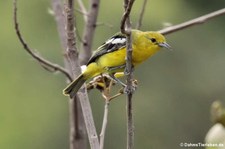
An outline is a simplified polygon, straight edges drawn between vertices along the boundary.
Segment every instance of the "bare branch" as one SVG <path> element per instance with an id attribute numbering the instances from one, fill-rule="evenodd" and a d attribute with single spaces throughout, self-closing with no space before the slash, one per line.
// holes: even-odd
<path id="1" fill-rule="evenodd" d="M 140 29 L 141 25 L 142 27 L 142 22 L 145 10 L 147 4 L 147 0 L 144 0 L 140 13 L 138 21 L 136 25 L 136 29 Z"/>
<path id="2" fill-rule="evenodd" d="M 68 57 L 70 61 L 72 72 L 72 73 L 75 77 L 79 75 L 81 73 L 80 71 L 80 67 L 79 63 L 78 54 L 76 46 L 75 34 L 74 29 L 74 12 L 73 14 L 74 6 L 74 1 L 72 0 L 67 0 L 66 14 L 67 18 L 67 23 L 66 28 L 67 26 L 67 51 Z M 99 144 L 98 137 L 96 131 L 92 114 L 91 108 L 87 94 L 86 88 L 83 86 L 78 92 L 76 96 L 74 97 L 77 99 L 71 99 L 72 101 L 75 100 L 79 99 L 81 106 L 83 114 L 86 127 L 90 144 L 91 148 L 92 149 L 99 149 Z"/>
<path id="3" fill-rule="evenodd" d="M 69 101 L 69 111 L 70 131 L 70 139 L 69 143 L 70 145 L 70 149 L 83 149 L 87 148 L 86 135 L 86 129 L 84 123 L 84 118 L 83 118 L 81 106 L 77 99 L 72 99 L 70 100 Z M 55 18 L 60 39 L 64 55 L 64 61 L 65 67 L 70 73 L 72 76 L 72 69 L 71 69 L 69 61 L 68 56 L 66 53 L 67 45 L 67 35 L 65 31 L 66 21 L 65 16 L 63 13 L 63 8 L 62 1 L 60 0 L 52 0 L 52 6 L 54 13 Z M 72 82 L 67 80 L 68 84 L 70 82 Z"/>
<path id="4" fill-rule="evenodd" d="M 87 62 L 90 57 L 92 52 L 91 50 L 94 34 L 96 26 L 97 16 L 98 16 L 99 6 L 100 0 L 90 0 L 90 8 L 88 12 L 87 19 L 87 21 L 84 28 L 83 37 L 83 43 L 81 45 L 81 50 L 82 48 L 80 55 L 79 54 L 79 59 L 82 65 L 87 63 Z"/>
<path id="5" fill-rule="evenodd" d="M 76 45 L 75 35 L 74 26 L 75 28 L 74 21 L 74 10 L 73 5 L 74 7 L 74 1 L 72 0 L 67 0 L 67 5 L 65 9 L 66 9 L 66 23 L 67 39 L 67 53 L 69 57 L 71 63 L 74 68 L 74 66 L 79 69 L 71 71 L 75 74 L 72 75 L 74 75 L 82 73 L 78 70 L 80 70 L 79 63 L 78 63 L 76 58 L 78 57 L 78 51 Z"/>
<path id="6" fill-rule="evenodd" d="M 134 91 L 132 83 L 133 77 L 132 66 L 133 68 L 131 61 L 132 63 L 132 40 L 131 36 L 127 36 L 127 52 L 126 63 L 126 67 L 125 71 L 127 74 L 127 86 L 125 90 L 125 91 L 127 94 L 127 149 L 131 149 L 133 148 L 134 136 L 133 116 L 133 112 L 132 101 L 133 93 Z"/>
<path id="7" fill-rule="evenodd" d="M 42 57 L 36 53 L 30 48 L 23 38 L 21 33 L 20 31 L 19 24 L 17 18 L 17 0 L 14 0 L 14 5 L 13 9 L 14 13 L 14 27 L 16 31 L 16 33 L 18 37 L 20 42 L 23 46 L 23 47 L 26 51 L 27 52 L 36 60 L 40 63 L 42 67 L 51 72 L 55 72 L 58 71 L 62 73 L 70 80 L 72 80 L 72 78 L 68 72 L 62 67 L 47 60 Z"/>
<path id="8" fill-rule="evenodd" d="M 104 142 L 106 130 L 106 128 L 108 120 L 108 110 L 110 99 L 110 95 L 111 89 L 114 84 L 114 81 L 112 79 L 108 79 L 108 78 L 103 76 L 102 74 L 101 76 L 102 80 L 104 84 L 104 85 L 103 89 L 104 88 L 102 92 L 102 95 L 105 100 L 105 104 L 104 113 L 102 127 L 101 132 L 99 136 L 100 136 L 100 149 L 104 149 Z"/>
<path id="9" fill-rule="evenodd" d="M 69 63 L 68 57 L 66 53 L 67 45 L 67 36 L 65 30 L 66 23 L 65 16 L 63 13 L 63 5 L 61 0 L 51 0 L 52 2 L 52 7 L 55 20 L 57 25 L 57 29 L 58 31 L 61 44 L 62 50 L 63 48 L 64 64 L 66 69 L 72 77 L 72 74 Z M 72 81 L 70 79 L 68 83 Z"/>
<path id="10" fill-rule="evenodd" d="M 191 20 L 180 24 L 168 27 L 157 32 L 161 32 L 160 33 L 165 35 L 168 34 L 184 29 L 192 26 L 202 24 L 211 19 L 222 15 L 225 14 L 225 8 L 218 10 L 208 14 L 202 16 Z"/>
<path id="11" fill-rule="evenodd" d="M 69 124 L 70 128 L 69 133 L 69 143 L 70 149 L 86 149 L 87 147 L 86 134 L 86 130 L 84 122 L 84 118 L 83 118 L 81 106 L 78 99 L 79 98 L 69 99 Z"/>
<path id="12" fill-rule="evenodd" d="M 94 124 L 94 121 L 91 108 L 89 100 L 87 95 L 87 91 L 86 88 L 81 88 L 79 92 L 77 94 L 78 98 L 79 97 L 83 113 L 86 127 L 88 134 L 89 141 L 91 148 L 92 149 L 97 149 L 101 148 L 99 146 L 98 134 L 97 136 L 96 128 Z"/>
<path id="13" fill-rule="evenodd" d="M 120 28 L 122 33 L 125 34 L 126 34 L 126 41 L 127 39 L 126 46 L 126 64 L 125 73 L 127 76 L 127 85 L 125 91 L 127 94 L 127 149 L 131 149 L 133 148 L 134 136 L 133 116 L 132 105 L 132 97 L 134 90 L 132 84 L 133 76 L 132 67 L 132 46 L 131 29 L 131 25 L 129 17 L 132 7 L 134 0 L 124 0 L 124 6 L 125 12 L 123 15 Z"/>
<path id="14" fill-rule="evenodd" d="M 102 75 L 101 77 L 104 84 L 103 90 L 102 91 L 102 95 L 105 100 L 105 104 L 103 120 L 102 127 L 100 135 L 100 149 L 103 149 L 104 147 L 104 139 L 105 137 L 107 124 L 108 120 L 108 116 L 109 104 L 111 100 L 123 94 L 124 94 L 124 88 L 121 88 L 117 94 L 113 96 L 110 96 L 111 88 L 112 90 L 113 85 L 115 85 L 113 80 L 109 79 L 110 78 L 105 77 Z M 136 88 L 137 86 L 137 80 L 135 80 L 131 83 L 133 83 Z"/>
<path id="15" fill-rule="evenodd" d="M 66 43 L 67 41 L 66 50 L 66 55 L 68 59 L 68 68 L 71 72 L 75 79 L 76 77 L 80 73 L 80 69 L 78 59 L 78 52 L 77 52 L 75 36 L 74 29 L 74 23 L 73 4 L 73 0 L 68 0 L 65 7 L 66 19 L 66 32 L 67 38 Z M 84 146 L 80 146 L 80 145 L 84 145 L 86 144 L 81 144 L 77 142 L 79 140 L 76 138 L 84 137 L 82 132 L 79 129 L 79 127 L 83 127 L 79 124 L 81 124 L 79 116 L 83 114 L 82 113 L 80 109 L 79 101 L 79 97 L 75 97 L 69 100 L 69 107 L 70 127 L 70 149 L 74 149 L 85 148 Z"/>

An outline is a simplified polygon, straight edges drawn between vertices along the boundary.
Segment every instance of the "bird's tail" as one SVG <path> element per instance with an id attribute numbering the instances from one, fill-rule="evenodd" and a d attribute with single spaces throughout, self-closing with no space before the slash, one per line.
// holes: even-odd
<path id="1" fill-rule="evenodd" d="M 87 80 L 85 79 L 83 74 L 82 74 L 80 75 L 72 82 L 63 90 L 63 94 L 67 96 L 71 96 L 69 97 L 73 98 L 77 92 L 85 82 Z"/>

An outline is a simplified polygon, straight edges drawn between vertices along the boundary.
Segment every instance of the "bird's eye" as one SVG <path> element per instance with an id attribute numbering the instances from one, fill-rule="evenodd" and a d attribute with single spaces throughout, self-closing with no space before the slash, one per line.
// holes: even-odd
<path id="1" fill-rule="evenodd" d="M 156 41 L 156 39 L 155 38 L 151 38 L 151 40 L 154 44 Z"/>

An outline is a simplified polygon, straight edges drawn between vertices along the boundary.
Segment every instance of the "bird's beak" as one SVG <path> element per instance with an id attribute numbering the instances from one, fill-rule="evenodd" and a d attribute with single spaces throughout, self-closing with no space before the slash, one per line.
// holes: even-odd
<path id="1" fill-rule="evenodd" d="M 161 42 L 163 43 L 159 43 L 157 44 L 161 47 L 163 47 L 167 49 L 172 50 L 171 46 L 167 43 L 165 42 Z"/>

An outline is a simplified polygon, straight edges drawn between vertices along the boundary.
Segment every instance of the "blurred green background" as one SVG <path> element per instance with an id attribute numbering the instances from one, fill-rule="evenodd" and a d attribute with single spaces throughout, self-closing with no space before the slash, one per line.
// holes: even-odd
<path id="1" fill-rule="evenodd" d="M 211 103 L 215 100 L 225 100 L 225 15 L 214 19 L 204 24 L 173 33 L 167 36 L 168 43 L 173 47 L 173 51 L 162 50 L 156 55 L 135 70 L 135 77 L 139 82 L 138 90 L 135 92 L 134 99 L 135 143 L 135 148 L 142 149 L 154 148 L 159 149 L 171 148 L 178 149 L 181 142 L 193 143 L 204 142 L 204 137 L 212 124 L 209 117 L 209 110 Z M 1 71 L 0 84 L 0 149 L 68 149 L 68 131 L 69 133 L 68 114 L 68 99 L 62 95 L 62 90 L 66 85 L 64 76 L 60 74 L 51 74 L 45 70 L 24 51 L 16 36 L 13 26 L 12 0 L 0 0 L 0 16 L 1 20 L 0 27 L 0 65 Z M 62 52 L 54 19 L 47 11 L 52 8 L 50 1 L 44 0 L 29 1 L 19 0 L 18 5 L 18 15 L 22 33 L 28 44 L 46 58 L 56 63 L 63 65 Z M 171 1 L 159 0 L 151 0 L 147 5 L 141 30 L 160 30 L 166 23 L 177 24 L 213 11 L 223 8 L 225 4 L 225 0 L 175 0 Z M 110 103 L 109 119 L 106 137 L 106 149 L 124 149 L 126 144 L 126 122 L 125 95 Z M 111 3 L 105 0 L 101 2 L 98 21 L 111 24 L 112 28 L 105 26 L 98 26 L 95 35 L 93 49 L 95 49 L 109 37 L 119 30 L 120 21 L 123 9 L 122 2 L 118 0 Z M 96 125 L 99 133 L 101 126 L 104 103 L 98 91 L 90 91 L 90 98 Z M 132 20 L 134 27 L 138 19 L 138 15 L 143 1 L 136 1 L 132 13 Z M 77 13 L 78 32 L 82 33 L 83 20 L 81 15 Z"/>

